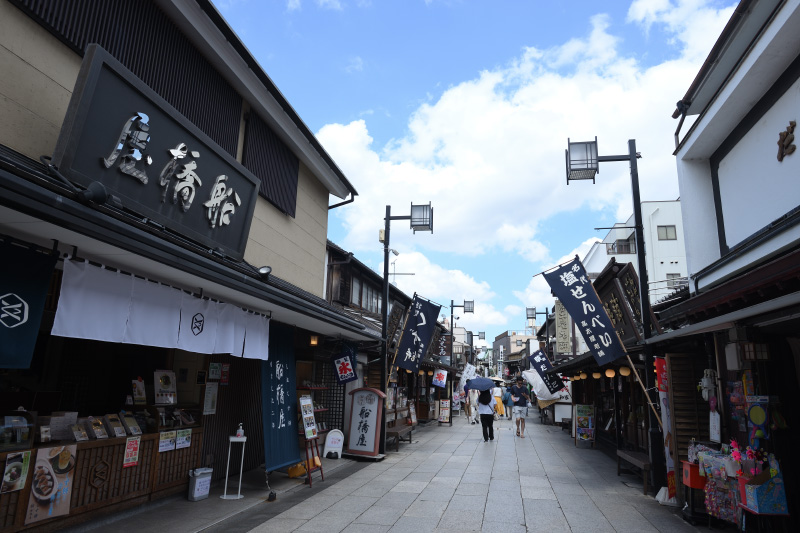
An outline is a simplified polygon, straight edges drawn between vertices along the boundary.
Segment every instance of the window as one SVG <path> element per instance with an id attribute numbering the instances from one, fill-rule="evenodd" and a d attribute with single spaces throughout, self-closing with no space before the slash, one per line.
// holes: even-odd
<path id="1" fill-rule="evenodd" d="M 359 278 L 353 277 L 352 282 L 352 297 L 351 301 L 353 306 L 361 307 L 361 284 Z"/>
<path id="2" fill-rule="evenodd" d="M 658 236 L 658 240 L 677 240 L 676 231 L 676 225 L 668 225 L 666 226 L 657 226 Z"/>
<path id="3" fill-rule="evenodd" d="M 619 239 L 612 243 L 606 243 L 607 251 L 607 255 L 628 254 L 636 254 L 635 245 L 635 236 L 632 236 L 628 239 Z"/>
<path id="4" fill-rule="evenodd" d="M 688 284 L 687 278 L 683 277 L 678 273 L 666 273 L 667 287 L 670 289 L 678 289 L 686 287 Z"/>

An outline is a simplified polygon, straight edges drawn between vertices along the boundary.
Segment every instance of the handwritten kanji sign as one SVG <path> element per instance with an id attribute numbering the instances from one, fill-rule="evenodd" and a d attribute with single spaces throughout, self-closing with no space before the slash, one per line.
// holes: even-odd
<path id="1" fill-rule="evenodd" d="M 597 363 L 602 366 L 613 361 L 627 353 L 619 338 L 607 313 L 586 273 L 585 268 L 577 257 L 571 261 L 544 275 L 554 294 L 568 311 L 585 340 Z"/>
<path id="2" fill-rule="evenodd" d="M 441 306 L 415 296 L 412 302 L 395 357 L 395 365 L 415 373 L 418 371 L 420 363 L 433 337 L 434 330 Z"/>
<path id="3" fill-rule="evenodd" d="M 436 370 L 433 377 L 432 384 L 439 387 L 446 387 L 447 371 L 443 370 Z"/>
<path id="4" fill-rule="evenodd" d="M 556 375 L 548 374 L 546 373 L 553 368 L 549 360 L 542 350 L 538 350 L 530 355 L 530 364 L 537 372 L 546 386 L 549 392 L 553 394 L 565 387 L 564 386 L 564 382 Z"/>

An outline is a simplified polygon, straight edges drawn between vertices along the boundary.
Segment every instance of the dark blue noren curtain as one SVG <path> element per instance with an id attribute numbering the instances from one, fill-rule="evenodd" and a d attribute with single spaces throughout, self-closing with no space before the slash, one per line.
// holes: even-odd
<path id="1" fill-rule="evenodd" d="M 296 373 L 294 351 L 294 328 L 271 321 L 269 344 L 269 360 L 261 363 L 262 385 L 262 408 L 265 454 L 265 469 L 271 471 L 300 462 L 300 452 L 298 445 L 296 382 Z"/>
<path id="2" fill-rule="evenodd" d="M 30 367 L 32 357 L 39 331 L 41 319 L 53 270 L 57 259 L 57 255 L 44 253 L 5 242 L 0 242 L 0 368 L 26 369 Z"/>

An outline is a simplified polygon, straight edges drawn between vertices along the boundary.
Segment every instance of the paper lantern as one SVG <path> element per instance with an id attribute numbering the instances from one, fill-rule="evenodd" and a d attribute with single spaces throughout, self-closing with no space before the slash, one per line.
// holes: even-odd
<path id="1" fill-rule="evenodd" d="M 613 378 L 614 377 L 616 373 L 614 369 L 608 368 L 610 369 L 606 369 L 605 373 L 606 377 L 611 378 Z"/>
<path id="2" fill-rule="evenodd" d="M 580 375 L 580 379 L 587 379 L 588 376 L 587 376 L 586 372 L 581 372 Z"/>
<path id="3" fill-rule="evenodd" d="M 628 367 L 621 367 L 619 371 L 620 371 L 620 375 L 625 376 L 629 376 L 631 373 L 631 369 Z"/>
<path id="4" fill-rule="evenodd" d="M 601 373 L 599 372 L 594 372 L 592 375 L 593 378 L 595 379 L 599 379 L 601 377 Z"/>

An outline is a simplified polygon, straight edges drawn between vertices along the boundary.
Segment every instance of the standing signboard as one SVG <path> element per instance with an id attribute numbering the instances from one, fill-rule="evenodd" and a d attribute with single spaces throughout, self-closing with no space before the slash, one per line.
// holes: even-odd
<path id="1" fill-rule="evenodd" d="M 440 405 L 438 422 L 443 423 L 449 423 L 451 418 L 450 399 L 440 399 Z"/>
<path id="2" fill-rule="evenodd" d="M 576 410 L 576 446 L 578 441 L 582 441 L 594 443 L 595 437 L 594 405 L 582 405 L 578 404 L 575 406 Z"/>
<path id="3" fill-rule="evenodd" d="M 383 416 L 382 401 L 387 396 L 382 392 L 373 388 L 359 388 L 349 392 L 352 397 L 352 405 L 349 429 L 349 437 L 346 453 L 351 454 L 376 457 L 379 453 L 380 428 L 383 423 L 382 414 Z"/>
<path id="4" fill-rule="evenodd" d="M 318 433 L 313 410 L 313 402 L 311 396 L 301 396 L 299 399 L 304 433 L 306 440 L 314 439 L 318 437 Z"/>

